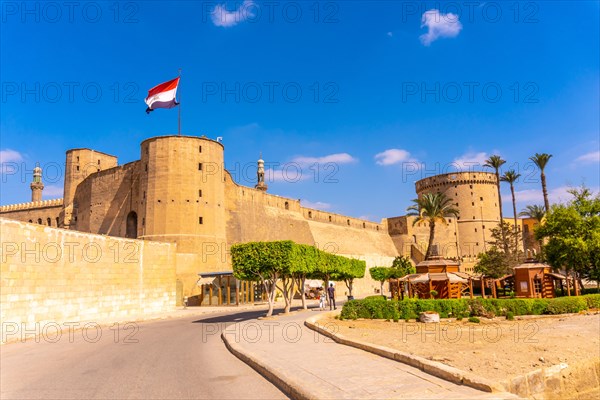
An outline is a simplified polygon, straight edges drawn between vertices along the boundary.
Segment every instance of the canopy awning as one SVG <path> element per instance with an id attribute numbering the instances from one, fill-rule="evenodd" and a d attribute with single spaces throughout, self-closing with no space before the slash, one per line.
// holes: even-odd
<path id="1" fill-rule="evenodd" d="M 200 277 L 197 282 L 197 286 L 208 285 L 213 284 L 215 279 L 217 279 L 214 277 Z"/>
<path id="2" fill-rule="evenodd" d="M 556 273 L 547 273 L 545 274 L 553 277 L 553 278 L 561 280 L 564 279 L 566 279 L 566 276 Z"/>
<path id="3" fill-rule="evenodd" d="M 317 288 L 324 287 L 323 282 L 320 280 L 306 280 L 304 284 L 306 288 L 307 287 L 312 288 Z"/>
<path id="4" fill-rule="evenodd" d="M 443 272 L 445 273 L 432 273 L 414 274 L 410 274 L 398 279 L 401 281 L 415 283 L 425 283 L 431 281 L 449 281 L 452 283 L 468 283 L 468 279 L 461 276 L 455 273 L 447 272 L 449 273 Z"/>

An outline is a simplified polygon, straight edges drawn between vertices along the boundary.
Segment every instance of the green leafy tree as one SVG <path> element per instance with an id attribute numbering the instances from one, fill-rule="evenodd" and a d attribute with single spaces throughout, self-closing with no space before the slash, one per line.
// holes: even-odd
<path id="1" fill-rule="evenodd" d="M 501 179 L 501 180 L 510 184 L 511 193 L 512 199 L 513 210 L 514 220 L 514 228 L 515 232 L 518 232 L 516 202 L 514 187 L 514 183 L 519 179 L 521 175 L 517 173 L 512 169 L 505 172 Z M 518 243 L 519 239 L 517 235 L 515 235 L 515 252 L 519 251 L 518 250 Z"/>
<path id="2" fill-rule="evenodd" d="M 546 212 L 549 212 L 550 206 L 548 198 L 547 186 L 546 181 L 545 169 L 552 155 L 545 153 L 537 153 L 529 159 L 534 162 L 534 163 L 540 170 L 540 174 L 543 196 L 544 200 L 544 204 Z"/>
<path id="3" fill-rule="evenodd" d="M 500 221 L 503 221 L 503 216 L 502 201 L 500 185 L 501 180 L 500 177 L 500 170 L 501 166 L 507 162 L 498 155 L 492 155 L 485 161 L 484 166 L 489 167 L 494 169 L 496 178 L 496 182 L 498 197 L 498 201 L 500 216 Z M 508 253 L 508 247 L 504 248 L 505 253 Z"/>
<path id="4" fill-rule="evenodd" d="M 343 262 L 343 267 L 340 271 L 333 274 L 332 278 L 337 281 L 343 281 L 348 289 L 348 296 L 353 296 L 353 285 L 354 279 L 363 278 L 365 274 L 366 262 L 361 260 L 353 259 L 345 259 Z"/>
<path id="5" fill-rule="evenodd" d="M 383 288 L 384 282 L 388 279 L 389 275 L 390 269 L 389 267 L 373 267 L 369 269 L 369 273 L 372 279 L 380 282 L 380 293 L 383 294 Z"/>
<path id="6" fill-rule="evenodd" d="M 505 252 L 499 250 L 495 247 L 493 247 L 484 253 L 479 254 L 477 263 L 474 268 L 476 273 L 480 273 L 488 277 L 499 278 L 512 272 L 510 259 Z"/>
<path id="7" fill-rule="evenodd" d="M 557 269 L 563 269 L 569 274 L 597 281 L 600 279 L 600 195 L 594 195 L 587 188 L 583 187 L 579 189 L 573 189 L 569 191 L 574 197 L 572 201 L 567 204 L 553 205 L 546 217 L 545 223 L 535 230 L 536 239 L 540 240 L 547 239 L 544 249 L 545 262 Z"/>
<path id="8" fill-rule="evenodd" d="M 411 200 L 415 203 L 407 208 L 408 215 L 417 217 L 413 222 L 413 226 L 421 222 L 427 223 L 429 227 L 429 238 L 428 245 L 425 256 L 425 260 L 428 260 L 431 256 L 432 245 L 434 241 L 435 233 L 435 227 L 437 222 L 447 224 L 446 217 L 452 216 L 457 217 L 459 214 L 459 210 L 453 206 L 452 200 L 442 193 L 426 193 L 417 199 Z"/>
<path id="9" fill-rule="evenodd" d="M 388 278 L 399 278 L 403 277 L 407 275 L 416 273 L 416 268 L 412 263 L 409 257 L 399 256 L 394 259 L 394 260 L 389 272 L 388 273 Z"/>

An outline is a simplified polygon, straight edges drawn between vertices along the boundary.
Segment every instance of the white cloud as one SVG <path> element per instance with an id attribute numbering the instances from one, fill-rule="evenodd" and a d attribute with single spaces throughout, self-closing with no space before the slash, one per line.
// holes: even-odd
<path id="1" fill-rule="evenodd" d="M 47 197 L 54 198 L 63 197 L 63 188 L 62 186 L 52 185 L 45 185 L 43 192 L 44 197 L 49 196 Z"/>
<path id="2" fill-rule="evenodd" d="M 408 151 L 401 149 L 388 149 L 384 151 L 375 155 L 376 164 L 384 166 L 392 165 L 404 162 L 416 162 L 416 160 L 410 157 L 410 153 Z"/>
<path id="3" fill-rule="evenodd" d="M 0 150 L 0 174 L 14 174 L 19 166 L 10 163 L 15 163 L 23 160 L 23 156 L 17 151 L 9 149 Z"/>
<path id="4" fill-rule="evenodd" d="M 468 152 L 453 160 L 453 163 L 457 166 L 459 170 L 471 170 L 483 167 L 485 163 L 489 156 L 486 152 Z"/>
<path id="5" fill-rule="evenodd" d="M 242 4 L 234 11 L 228 11 L 226 8 L 226 4 L 219 4 L 215 6 L 211 13 L 211 18 L 214 25 L 222 27 L 231 27 L 245 21 L 250 18 L 254 18 L 255 16 L 253 9 L 258 7 L 253 0 L 244 0 Z"/>
<path id="6" fill-rule="evenodd" d="M 299 156 L 292 159 L 292 162 L 297 163 L 301 165 L 324 164 L 328 163 L 343 164 L 349 164 L 359 161 L 347 153 L 337 153 L 319 157 L 313 157 Z"/>
<path id="7" fill-rule="evenodd" d="M 393 33 L 391 32 L 387 32 L 387 36 L 392 37 L 393 37 Z"/>
<path id="8" fill-rule="evenodd" d="M 278 169 L 273 169 L 269 168 L 265 169 L 265 182 L 268 186 L 268 184 L 274 182 L 278 182 L 295 183 L 306 180 L 314 176 L 314 172 L 305 170 L 296 164 L 284 164 L 282 168 Z"/>
<path id="9" fill-rule="evenodd" d="M 433 9 L 423 12 L 421 28 L 426 27 L 428 28 L 428 32 L 420 36 L 420 39 L 423 45 L 428 46 L 433 42 L 439 38 L 450 38 L 458 36 L 463 27 L 460 21 L 458 15 L 451 13 L 444 14 L 439 12 L 437 9 Z"/>
<path id="10" fill-rule="evenodd" d="M 17 151 L 9 149 L 4 149 L 6 150 L 0 150 L 0 163 L 12 162 L 21 161 L 23 158 L 21 154 Z"/>
<path id="11" fill-rule="evenodd" d="M 586 164 L 591 163 L 600 163 L 600 151 L 593 151 L 580 156 L 574 162 Z"/>
<path id="12" fill-rule="evenodd" d="M 542 189 L 540 185 L 539 189 L 530 189 L 515 191 L 515 196 L 517 203 L 534 204 L 543 204 L 543 198 Z M 549 202 L 552 204 L 557 203 L 564 203 L 572 200 L 573 196 L 567 192 L 575 187 L 570 186 L 563 186 L 552 189 L 550 189 L 548 193 Z M 503 199 L 511 199 L 511 194 L 508 192 L 502 195 Z M 597 193 L 599 188 L 590 188 L 591 192 Z"/>
<path id="13" fill-rule="evenodd" d="M 304 207 L 316 209 L 326 211 L 331 209 L 332 205 L 328 203 L 322 202 L 313 202 L 303 199 L 301 199 L 301 205 Z"/>

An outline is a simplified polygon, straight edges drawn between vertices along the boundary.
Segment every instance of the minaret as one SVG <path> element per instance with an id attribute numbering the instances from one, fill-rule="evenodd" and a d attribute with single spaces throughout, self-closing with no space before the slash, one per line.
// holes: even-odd
<path id="1" fill-rule="evenodd" d="M 259 159 L 257 163 L 258 164 L 257 173 L 257 183 L 255 186 L 256 189 L 264 191 L 267 191 L 268 187 L 265 183 L 265 178 L 264 161 L 262 158 L 262 152 Z"/>
<path id="2" fill-rule="evenodd" d="M 42 169 L 40 168 L 38 163 L 36 163 L 36 166 L 33 171 L 33 180 L 30 186 L 32 193 L 32 202 L 37 202 L 42 201 L 42 192 L 44 188 L 42 181 Z"/>

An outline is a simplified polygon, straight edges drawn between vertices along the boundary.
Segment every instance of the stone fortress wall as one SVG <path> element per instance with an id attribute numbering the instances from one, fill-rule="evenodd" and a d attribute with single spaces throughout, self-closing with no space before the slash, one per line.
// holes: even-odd
<path id="1" fill-rule="evenodd" d="M 0 270 L 2 281 L 0 319 L 2 323 L 2 340 L 21 338 L 24 332 L 39 333 L 48 328 L 48 335 L 55 333 L 57 328 L 66 328 L 65 323 L 77 323 L 87 321 L 100 324 L 106 320 L 120 320 L 172 310 L 175 304 L 176 244 L 127 239 L 91 234 L 0 218 L 2 241 L 0 249 Z M 94 328 L 90 336 L 95 337 Z M 83 324 L 74 325 L 81 328 Z"/>
<path id="2" fill-rule="evenodd" d="M 258 189 L 238 185 L 224 168 L 224 146 L 220 143 L 205 137 L 185 136 L 164 136 L 147 139 L 140 144 L 140 160 L 119 166 L 116 157 L 89 149 L 70 149 L 66 156 L 65 196 L 62 204 L 56 203 L 48 204 L 54 222 L 59 217 L 60 226 L 82 232 L 163 242 L 176 244 L 176 276 L 183 285 L 182 296 L 193 296 L 199 292 L 195 284 L 199 272 L 230 271 L 229 248 L 232 244 L 254 241 L 289 240 L 318 247 L 326 251 L 367 260 L 367 266 L 389 266 L 397 255 L 407 255 L 416 263 L 423 259 L 429 234 L 426 224 L 413 225 L 414 217 L 403 216 L 385 219 L 378 223 L 303 207 L 298 200 L 274 195 Z M 449 258 L 460 258 L 468 269 L 473 264 L 470 260 L 479 252 L 484 250 L 489 231 L 499 221 L 495 175 L 475 172 L 440 175 L 418 181 L 416 185 L 418 195 L 430 191 L 443 192 L 458 203 L 461 218 L 448 218 L 448 223 L 437 226 L 435 242 L 443 255 Z M 42 207 L 30 205 L 24 207 L 4 206 L 0 211 L 2 217 L 35 222 L 37 213 L 43 211 Z M 357 284 L 357 295 L 373 293 L 380 285 L 367 278 Z"/>

